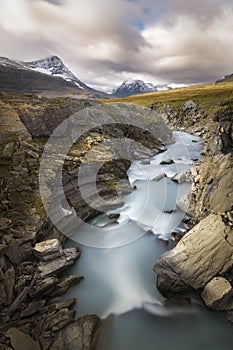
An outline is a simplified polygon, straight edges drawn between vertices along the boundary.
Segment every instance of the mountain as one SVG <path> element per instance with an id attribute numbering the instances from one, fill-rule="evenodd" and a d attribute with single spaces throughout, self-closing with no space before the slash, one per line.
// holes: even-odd
<path id="1" fill-rule="evenodd" d="M 91 88 L 82 82 L 67 68 L 59 57 L 55 56 L 51 56 L 47 58 L 30 62 L 22 62 L 8 59 L 4 57 L 0 57 L 0 91 L 4 92 L 38 94 L 44 95 L 48 97 L 61 96 L 105 98 L 109 95 Z"/>
<path id="2" fill-rule="evenodd" d="M 154 85 L 151 83 L 146 83 L 141 80 L 138 80 L 128 79 L 119 86 L 117 87 L 113 90 L 111 95 L 114 97 L 126 97 L 131 95 L 145 93 L 149 92 L 162 91 L 170 89 L 171 88 L 167 85 Z"/>
<path id="3" fill-rule="evenodd" d="M 226 75 L 221 79 L 216 81 L 216 83 L 226 82 L 231 81 L 233 81 L 233 74 L 228 74 L 230 75 Z"/>

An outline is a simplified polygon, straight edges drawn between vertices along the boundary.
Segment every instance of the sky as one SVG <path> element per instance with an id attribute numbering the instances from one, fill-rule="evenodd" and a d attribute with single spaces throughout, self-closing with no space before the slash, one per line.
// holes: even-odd
<path id="1" fill-rule="evenodd" d="M 0 55 L 19 60 L 30 60 L 39 59 L 54 54 L 58 55 L 71 70 L 84 82 L 100 90 L 111 91 L 113 87 L 130 78 L 139 79 L 156 84 L 161 83 L 189 84 L 215 81 L 225 75 L 233 72 L 233 0 L 0 0 Z"/>

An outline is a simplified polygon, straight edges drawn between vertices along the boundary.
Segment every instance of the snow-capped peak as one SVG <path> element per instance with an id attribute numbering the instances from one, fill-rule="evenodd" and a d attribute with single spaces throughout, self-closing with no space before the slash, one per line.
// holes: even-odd
<path id="1" fill-rule="evenodd" d="M 154 85 L 151 83 L 146 83 L 141 80 L 133 79 L 128 79 L 119 86 L 115 88 L 112 92 L 112 95 L 116 97 L 124 97 L 136 94 L 138 94 L 157 91 L 167 90 L 170 88 L 166 85 Z"/>
<path id="2" fill-rule="evenodd" d="M 82 88 L 80 80 L 69 70 L 58 56 L 55 55 L 42 59 L 29 62 L 23 62 L 26 67 L 45 74 L 61 77 L 67 81 L 73 81 L 78 87 Z"/>

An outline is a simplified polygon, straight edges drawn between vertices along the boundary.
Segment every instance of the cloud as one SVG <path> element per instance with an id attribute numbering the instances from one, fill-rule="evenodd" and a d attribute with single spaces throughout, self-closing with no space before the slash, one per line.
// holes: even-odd
<path id="1" fill-rule="evenodd" d="M 85 82 L 101 89 L 109 90 L 124 79 L 131 77 L 139 78 L 153 82 L 163 82 L 188 83 L 213 81 L 225 74 L 233 71 L 232 33 L 233 29 L 232 19 L 233 7 L 231 0 L 211 0 L 207 1 L 197 0 L 98 0 L 87 0 L 83 1 L 71 0 L 1 0 L 0 25 L 0 32 L 1 54 L 13 58 L 27 60 L 38 58 L 52 54 L 57 54 L 62 57 L 67 65 Z"/>

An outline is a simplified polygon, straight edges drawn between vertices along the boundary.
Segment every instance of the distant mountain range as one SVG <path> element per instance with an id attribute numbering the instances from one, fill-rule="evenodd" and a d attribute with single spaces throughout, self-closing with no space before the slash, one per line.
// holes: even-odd
<path id="1" fill-rule="evenodd" d="M 46 58 L 28 62 L 17 61 L 4 57 L 0 57 L 0 91 L 5 92 L 24 94 L 34 94 L 49 97 L 67 97 L 65 96 L 80 98 L 93 98 L 126 97 L 131 95 L 168 90 L 176 86 L 176 84 L 166 85 L 168 84 L 158 84 L 146 83 L 141 80 L 128 79 L 113 90 L 111 94 L 109 94 L 93 89 L 81 81 L 75 74 L 71 72 L 59 57 L 55 55 Z"/>
<path id="2" fill-rule="evenodd" d="M 108 97 L 109 95 L 91 88 L 82 82 L 67 68 L 59 57 L 55 56 L 49 56 L 51 57 L 30 62 L 24 62 L 12 60 L 4 57 L 0 57 L 0 91 L 26 94 L 24 93 L 39 94 L 50 97 L 59 96 L 65 96 L 103 98 Z"/>
<path id="3" fill-rule="evenodd" d="M 171 87 L 165 84 L 161 85 L 154 85 L 151 83 L 146 83 L 141 80 L 138 80 L 128 79 L 119 86 L 115 88 L 112 92 L 112 96 L 115 97 L 125 97 L 136 94 L 159 91 L 163 91 L 171 89 Z"/>

